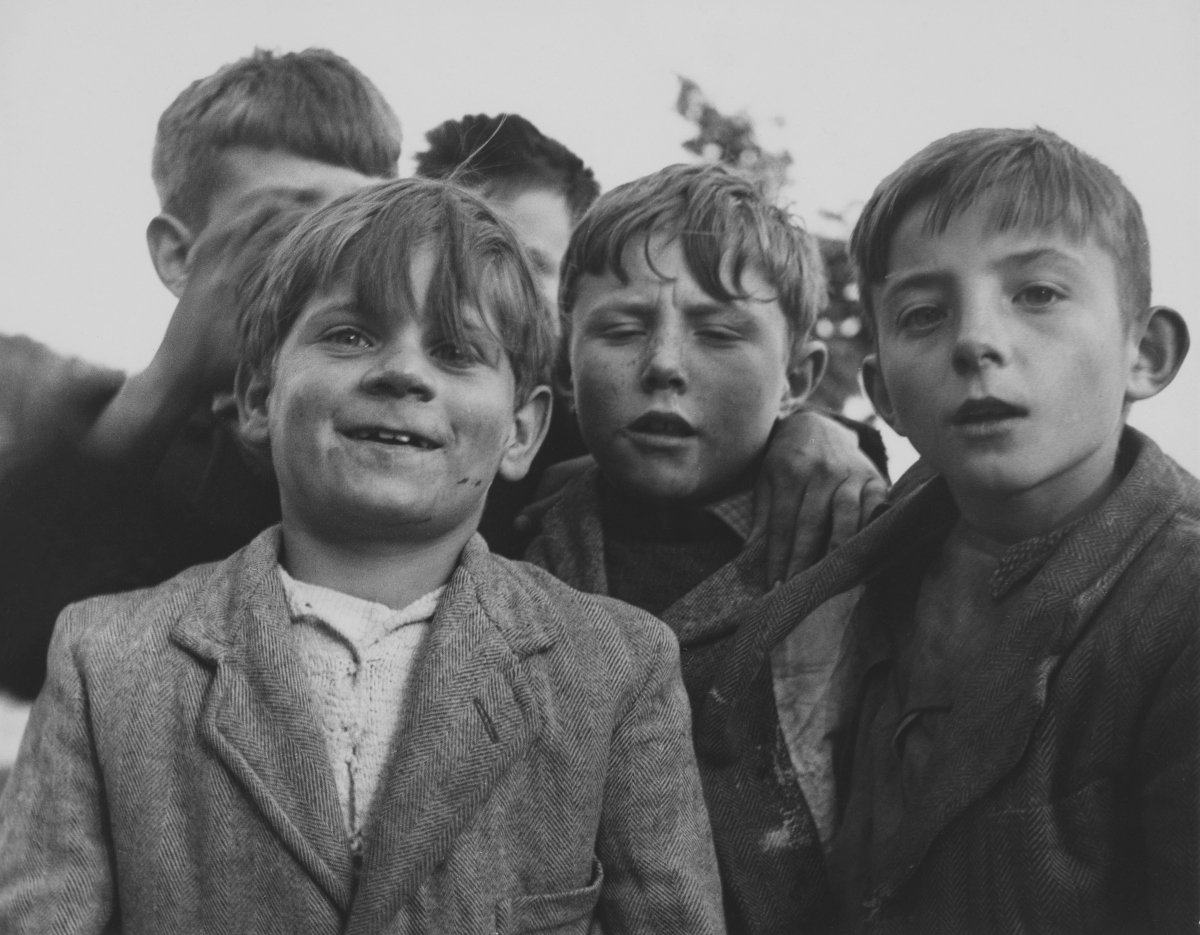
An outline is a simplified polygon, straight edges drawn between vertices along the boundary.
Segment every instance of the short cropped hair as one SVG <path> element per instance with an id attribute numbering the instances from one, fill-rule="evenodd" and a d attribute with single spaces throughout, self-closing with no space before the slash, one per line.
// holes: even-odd
<path id="1" fill-rule="evenodd" d="M 311 296 L 339 282 L 350 284 L 356 304 L 366 315 L 384 317 L 398 308 L 412 308 L 414 300 L 409 266 L 419 250 L 430 247 L 436 264 L 421 313 L 433 316 L 446 339 L 466 347 L 464 309 L 478 310 L 507 353 L 516 385 L 516 405 L 522 405 L 534 387 L 548 383 L 555 349 L 554 319 L 541 308 L 544 301 L 515 232 L 476 195 L 447 183 L 412 178 L 364 188 L 303 217 L 246 284 L 240 302 L 241 367 L 249 373 L 270 376 L 280 349 Z"/>
<path id="2" fill-rule="evenodd" d="M 1112 170 L 1049 130 L 975 129 L 952 134 L 933 142 L 903 164 L 877 187 L 855 226 L 849 246 L 869 324 L 873 318 L 871 289 L 881 284 L 887 275 L 894 234 L 907 215 L 918 206 L 926 209 L 924 229 L 931 234 L 943 233 L 951 220 L 984 198 L 990 199 L 991 223 L 998 232 L 1014 229 L 1055 229 L 1081 241 L 1091 237 L 1114 257 L 1125 314 L 1133 321 L 1149 311 L 1151 291 L 1149 242 L 1141 210 L 1135 198 Z"/>
<path id="3" fill-rule="evenodd" d="M 168 107 L 159 120 L 152 161 L 152 174 L 163 210 L 194 224 L 206 224 L 208 203 L 220 182 L 220 154 L 235 145 L 274 149 L 381 178 L 396 178 L 401 142 L 400 121 L 374 85 L 347 60 L 325 49 L 311 48 L 301 52 L 277 55 L 262 49 L 190 84 Z"/>
<path id="4" fill-rule="evenodd" d="M 752 268 L 765 278 L 774 291 L 789 327 L 794 351 L 803 343 L 828 300 L 824 266 L 816 239 L 784 210 L 770 203 L 752 181 L 719 164 L 677 164 L 617 187 L 602 196 L 575 229 L 564 257 L 559 304 L 567 332 L 582 276 L 614 273 L 623 283 L 629 280 L 622 259 L 628 245 L 660 233 L 679 241 L 688 270 L 706 294 L 719 302 L 749 298 L 741 285 L 745 271 Z M 722 269 L 729 270 L 731 290 L 722 279 Z"/>
<path id="5" fill-rule="evenodd" d="M 426 134 L 429 149 L 416 155 L 416 173 L 422 177 L 452 180 L 469 188 L 482 189 L 530 186 L 547 188 L 561 194 L 566 200 L 573 222 L 578 220 L 599 195 L 599 186 L 591 169 L 563 144 L 542 134 L 528 119 L 516 114 L 493 115 L 465 115 L 461 120 L 447 120 Z"/>

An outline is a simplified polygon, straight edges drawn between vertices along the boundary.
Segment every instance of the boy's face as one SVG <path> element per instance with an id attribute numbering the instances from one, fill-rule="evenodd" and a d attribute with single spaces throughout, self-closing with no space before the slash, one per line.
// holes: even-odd
<path id="1" fill-rule="evenodd" d="M 497 472 L 511 480 L 523 476 L 542 438 L 540 419 L 548 419 L 548 388 L 540 388 L 522 408 L 514 410 L 514 379 L 507 356 L 478 313 L 465 311 L 467 347 L 456 346 L 422 310 L 434 266 L 432 250 L 422 249 L 410 266 L 416 308 L 392 310 L 381 320 L 358 309 L 350 286 L 341 282 L 311 296 L 278 353 L 272 383 L 262 403 L 244 406 L 243 426 L 251 437 L 268 436 L 281 495 L 284 521 L 303 524 L 313 535 L 340 540 L 426 541 L 464 530 L 469 535 L 477 525 L 488 488 Z"/>
<path id="2" fill-rule="evenodd" d="M 1127 387 L 1138 353 L 1137 328 L 1130 326 L 1122 310 L 1116 265 L 1111 255 L 1092 240 L 1080 241 L 1051 230 L 996 232 L 989 223 L 990 205 L 984 201 L 955 216 L 941 235 L 923 231 L 926 209 L 920 205 L 902 221 L 893 238 L 886 281 L 872 291 L 878 334 L 878 358 L 867 362 L 863 375 L 878 410 L 947 478 L 955 492 L 1013 496 L 1049 483 L 1061 497 L 1089 496 L 1110 478 L 1124 417 Z"/>
<path id="3" fill-rule="evenodd" d="M 565 254 L 573 227 L 570 211 L 566 199 L 559 192 L 543 187 L 525 187 L 512 190 L 501 190 L 487 196 L 487 201 L 497 213 L 512 225 L 529 256 L 540 289 L 552 310 L 556 309 L 562 259 Z"/>
<path id="4" fill-rule="evenodd" d="M 798 404 L 789 382 L 790 332 L 774 291 L 754 268 L 745 270 L 740 285 L 752 298 L 723 303 L 707 295 L 689 272 L 678 240 L 658 234 L 630 243 L 622 258 L 630 281 L 624 283 L 612 272 L 581 277 L 574 307 L 569 351 L 574 399 L 582 432 L 592 454 L 612 481 L 645 496 L 703 502 L 725 494 L 742 477 L 766 445 L 773 424 Z"/>

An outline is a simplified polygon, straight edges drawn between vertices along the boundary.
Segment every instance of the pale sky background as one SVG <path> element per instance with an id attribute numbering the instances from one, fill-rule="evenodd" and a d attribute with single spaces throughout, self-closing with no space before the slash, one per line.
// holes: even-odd
<path id="1" fill-rule="evenodd" d="M 672 110 L 681 73 L 696 80 L 721 109 L 753 114 L 768 148 L 788 148 L 795 159 L 790 196 L 797 211 L 822 231 L 817 209 L 842 210 L 861 203 L 884 175 L 933 138 L 970 126 L 1039 124 L 1055 130 L 1114 167 L 1142 202 L 1154 251 L 1155 300 L 1176 306 L 1200 330 L 1200 285 L 1194 272 L 1200 249 L 1200 5 L 1196 0 L 707 0 L 611 0 L 604 2 L 340 2 L 0 0 L 0 331 L 29 334 L 60 350 L 131 370 L 147 364 L 174 306 L 149 264 L 142 232 L 158 207 L 148 171 L 157 116 L 187 83 L 260 46 L 287 51 L 321 44 L 351 59 L 379 86 L 401 117 L 405 132 L 404 174 L 432 125 L 471 112 L 519 111 L 585 158 L 606 188 L 688 156 L 680 147 L 691 127 Z M 1193 358 L 1164 395 L 1135 409 L 1133 419 L 1194 472 L 1200 472 L 1200 362 Z"/>
<path id="2" fill-rule="evenodd" d="M 157 117 L 185 85 L 260 46 L 284 51 L 322 45 L 348 57 L 376 83 L 401 117 L 406 136 L 402 171 L 407 175 L 427 129 L 465 113 L 517 111 L 580 154 L 607 188 L 683 158 L 690 126 L 672 110 L 681 73 L 697 81 L 721 110 L 750 112 L 769 148 L 789 148 L 794 158 L 794 208 L 819 230 L 818 209 L 840 211 L 863 202 L 880 179 L 925 144 L 946 133 L 974 126 L 1046 126 L 1114 167 L 1141 201 L 1151 235 L 1156 301 L 1176 306 L 1200 330 L 1200 1 L 1188 0 L 612 0 L 586 4 L 524 0 L 318 3 L 241 0 L 0 0 L 0 332 L 28 334 L 62 351 L 131 370 L 147 364 L 175 304 L 153 274 L 144 243 L 144 228 L 158 209 L 148 169 Z M 1194 473 L 1200 473 L 1200 362 L 1193 357 L 1164 395 L 1135 409 L 1133 419 Z M 0 765 L 12 761 L 27 709 L 0 698 Z"/>

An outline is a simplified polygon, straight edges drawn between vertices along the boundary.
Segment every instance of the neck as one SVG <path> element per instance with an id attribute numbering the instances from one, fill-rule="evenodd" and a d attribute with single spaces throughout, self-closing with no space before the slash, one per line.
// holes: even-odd
<path id="1" fill-rule="evenodd" d="M 302 523 L 291 521 L 285 514 L 282 525 L 283 554 L 281 560 L 290 575 L 297 580 L 321 586 L 396 609 L 400 609 L 447 582 L 458 562 L 461 552 L 474 530 L 457 529 L 439 539 L 414 542 L 400 542 L 384 540 L 332 540 L 316 534 Z"/>
<path id="2" fill-rule="evenodd" d="M 1030 538 L 1045 535 L 1084 516 L 1099 506 L 1119 482 L 1116 461 L 1119 434 L 1084 460 L 1057 475 L 1018 492 L 961 489 L 950 483 L 953 496 L 966 526 L 985 537 L 1005 546 Z"/>

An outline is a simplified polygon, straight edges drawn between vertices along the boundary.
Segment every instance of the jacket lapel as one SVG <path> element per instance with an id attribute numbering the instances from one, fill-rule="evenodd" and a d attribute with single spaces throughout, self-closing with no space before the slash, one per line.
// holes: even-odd
<path id="1" fill-rule="evenodd" d="M 765 541 L 760 539 L 747 545 L 737 556 L 674 603 L 663 613 L 662 618 L 676 634 L 682 647 L 688 648 L 716 640 L 733 632 L 741 622 L 741 613 L 748 604 L 767 593 L 764 571 Z"/>
<path id="2" fill-rule="evenodd" d="M 960 690 L 963 702 L 952 711 L 929 767 L 929 779 L 922 793 L 907 812 L 882 863 L 885 894 L 897 893 L 938 834 L 968 807 L 983 796 L 1019 764 L 1042 715 L 1055 674 L 1073 644 L 1081 637 L 1109 590 L 1182 501 L 1175 487 L 1166 492 L 1156 482 L 1165 459 L 1157 449 L 1146 450 L 1139 445 L 1142 454 L 1108 501 L 1071 531 L 1025 588 L 1006 617 L 1003 634 Z M 1146 490 L 1157 486 L 1156 497 L 1148 499 Z M 1147 515 L 1145 507 L 1149 501 L 1156 504 Z"/>
<path id="3" fill-rule="evenodd" d="M 352 896 L 352 870 L 338 799 L 326 746 L 318 726 L 304 671 L 292 644 L 285 599 L 276 568 L 279 549 L 278 529 L 273 527 L 228 561 L 225 579 L 213 587 L 175 624 L 174 640 L 216 670 L 201 710 L 200 731 L 226 769 L 236 778 L 285 847 L 343 912 L 348 910 Z"/>
<path id="4" fill-rule="evenodd" d="M 494 594 L 506 572 L 477 535 L 469 544 L 434 617 L 430 643 L 416 676 L 414 687 L 367 835 L 362 883 L 349 924 L 348 932 L 381 931 L 446 854 L 509 767 L 530 747 L 540 730 L 543 688 L 539 669 L 528 658 L 552 645 L 552 638 L 535 622 L 546 610 L 522 606 L 520 593 Z"/>

